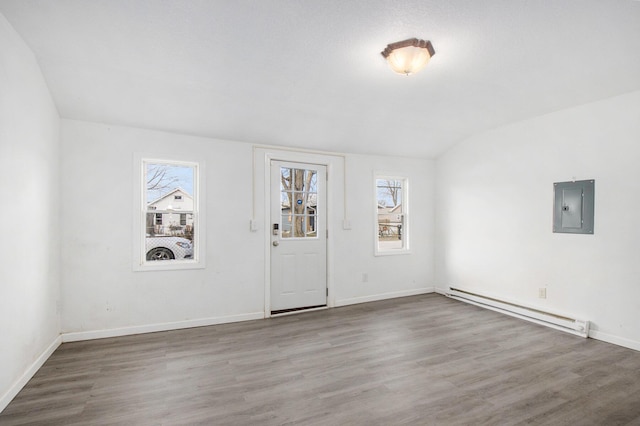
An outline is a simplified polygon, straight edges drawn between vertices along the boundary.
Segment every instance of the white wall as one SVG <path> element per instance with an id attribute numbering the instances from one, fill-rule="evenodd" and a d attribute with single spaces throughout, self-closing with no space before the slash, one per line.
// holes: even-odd
<path id="1" fill-rule="evenodd" d="M 344 241 L 339 245 L 336 256 L 342 260 L 336 266 L 336 272 L 346 284 L 337 290 L 336 304 L 342 304 L 379 299 L 393 295 L 407 295 L 422 292 L 423 290 L 434 291 L 434 253 L 435 249 L 434 234 L 434 180 L 435 162 L 430 160 L 362 155 L 348 155 L 346 159 L 347 203 L 347 215 L 352 227 Z M 410 254 L 373 256 L 377 227 L 375 214 L 377 205 L 374 196 L 375 174 L 395 175 L 408 178 L 409 196 Z M 363 274 L 367 274 L 367 282 L 363 282 Z"/>
<path id="2" fill-rule="evenodd" d="M 260 230 L 251 233 L 248 225 L 252 214 L 254 151 L 249 144 L 62 119 L 62 146 L 63 316 L 62 329 L 69 340 L 184 326 L 264 317 L 266 240 L 264 213 L 264 165 L 256 155 L 256 216 Z M 433 161 L 349 155 L 346 184 L 347 211 L 354 229 L 342 230 L 344 203 L 342 169 L 330 176 L 331 205 L 330 258 L 332 299 L 336 305 L 433 290 Z M 163 158 L 186 153 L 206 163 L 207 240 L 206 268 L 197 270 L 138 272 L 132 271 L 133 183 L 133 157 L 137 151 Z M 407 175 L 412 182 L 411 203 L 415 216 L 412 233 L 413 254 L 404 256 L 373 257 L 373 171 L 379 168 Z M 369 282 L 361 283 L 361 273 L 369 273 Z"/>
<path id="3" fill-rule="evenodd" d="M 263 311 L 263 272 L 261 236 L 248 231 L 248 220 L 251 212 L 252 150 L 250 145 L 182 135 L 74 121 L 63 120 L 61 133 L 63 151 L 62 168 L 63 291 L 64 309 L 62 332 L 82 332 L 184 322 L 188 325 L 194 321 L 207 319 L 212 322 L 244 318 Z M 134 154 L 138 152 L 169 159 L 186 155 L 204 163 L 206 170 L 206 192 L 207 250 L 206 269 L 134 272 L 132 268 L 133 226 L 133 190 L 140 185 L 134 181 L 133 168 Z M 124 334 L 137 330 L 123 330 Z"/>
<path id="4" fill-rule="evenodd" d="M 55 347 L 59 332 L 59 317 L 56 304 L 59 297 L 59 134 L 59 121 L 57 113 L 37 63 L 31 52 L 0 13 L 0 188 L 3 198 L 0 210 L 0 233 L 2 240 L 0 247 L 0 335 L 2 339 L 0 346 L 0 412 L 40 364 Z"/>
<path id="5" fill-rule="evenodd" d="M 456 286 L 530 305 L 576 316 L 592 321 L 592 336 L 640 350 L 640 263 L 638 259 L 640 250 L 640 91 L 550 114 L 508 126 L 468 139 L 445 154 L 437 161 L 437 214 L 438 248 L 436 266 L 438 287 Z M 552 234 L 553 182 L 574 180 L 595 179 L 595 235 Z M 537 298 L 540 287 L 547 287 L 547 299 Z"/>

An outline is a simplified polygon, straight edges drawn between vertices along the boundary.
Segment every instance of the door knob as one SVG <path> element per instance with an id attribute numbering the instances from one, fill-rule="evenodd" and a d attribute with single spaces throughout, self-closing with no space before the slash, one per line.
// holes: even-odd
<path id="1" fill-rule="evenodd" d="M 272 245 L 277 247 L 279 244 L 279 242 L 277 241 L 273 241 Z"/>

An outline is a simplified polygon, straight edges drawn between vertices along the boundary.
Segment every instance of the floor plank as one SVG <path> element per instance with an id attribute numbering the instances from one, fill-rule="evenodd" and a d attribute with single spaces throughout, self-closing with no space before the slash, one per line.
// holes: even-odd
<path id="1" fill-rule="evenodd" d="M 521 425 L 640 425 L 640 352 L 556 331 L 437 295 L 430 294 L 343 307 L 263 320 L 108 339 L 62 344 L 0 416 L 0 425 L 192 425 L 340 425 Z"/>

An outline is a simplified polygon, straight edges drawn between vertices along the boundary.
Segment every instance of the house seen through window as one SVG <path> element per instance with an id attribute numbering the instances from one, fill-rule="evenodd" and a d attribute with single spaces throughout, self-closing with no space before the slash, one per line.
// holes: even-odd
<path id="1" fill-rule="evenodd" d="M 406 178 L 388 177 L 377 177 L 376 180 L 377 221 L 376 226 L 376 253 L 395 253 L 408 249 L 407 239 L 408 231 L 406 189 Z"/>
<path id="2" fill-rule="evenodd" d="M 195 229 L 197 222 L 196 193 L 197 165 L 188 163 L 178 163 L 155 161 L 144 161 L 144 186 L 145 190 L 144 199 L 145 232 L 144 239 L 144 258 L 146 262 L 194 260 L 196 251 Z"/>

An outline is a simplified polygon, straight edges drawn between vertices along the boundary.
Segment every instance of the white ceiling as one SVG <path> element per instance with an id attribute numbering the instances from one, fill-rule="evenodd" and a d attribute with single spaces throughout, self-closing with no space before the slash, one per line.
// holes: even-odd
<path id="1" fill-rule="evenodd" d="M 640 89 L 640 2 L 629 0 L 138 0 L 0 0 L 0 11 L 34 51 L 62 117 L 170 131 L 263 144 L 282 145 L 341 152 L 387 154 L 432 158 L 466 137 L 508 123 L 592 101 Z M 413 37 L 431 40 L 437 53 L 425 70 L 413 76 L 403 77 L 390 71 L 379 52 L 389 43 Z"/>

